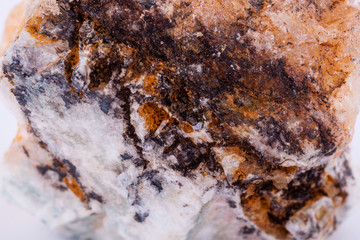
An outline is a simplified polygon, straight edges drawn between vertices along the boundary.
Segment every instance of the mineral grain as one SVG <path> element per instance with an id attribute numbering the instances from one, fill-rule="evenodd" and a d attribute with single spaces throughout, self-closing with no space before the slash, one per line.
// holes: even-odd
<path id="1" fill-rule="evenodd" d="M 325 239 L 339 224 L 354 176 L 347 154 L 359 105 L 360 79 L 360 6 L 356 0 L 161 0 L 30 0 L 25 20 L 16 39 L 2 57 L 0 83 L 3 94 L 19 120 L 20 130 L 5 158 L 2 173 L 2 189 L 8 197 L 46 222 L 50 227 L 64 235 L 76 239 L 176 240 L 295 239 Z"/>

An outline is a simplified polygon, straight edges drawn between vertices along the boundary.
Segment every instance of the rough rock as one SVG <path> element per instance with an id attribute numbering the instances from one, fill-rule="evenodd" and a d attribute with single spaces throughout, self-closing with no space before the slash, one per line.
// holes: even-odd
<path id="1" fill-rule="evenodd" d="M 340 221 L 353 179 L 351 167 L 347 154 L 359 105 L 359 52 L 360 8 L 358 2 L 341 0 L 278 0 L 188 0 L 123 0 L 34 0 L 29 5 L 24 26 L 1 60 L 1 88 L 6 100 L 19 119 L 20 131 L 6 155 L 2 170 L 2 192 L 15 202 L 36 215 L 61 234 L 76 239 L 186 239 L 190 240 L 275 239 L 325 239 L 336 227 Z"/>

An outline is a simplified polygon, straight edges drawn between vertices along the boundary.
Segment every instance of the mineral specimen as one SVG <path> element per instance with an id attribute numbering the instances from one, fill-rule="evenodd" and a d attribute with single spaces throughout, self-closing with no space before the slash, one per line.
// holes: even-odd
<path id="1" fill-rule="evenodd" d="M 52 228 L 73 239 L 171 239 L 175 240 L 290 239 L 324 239 L 336 228 L 344 208 L 353 177 L 347 153 L 359 104 L 360 72 L 360 6 L 355 0 L 161 0 L 34 0 L 28 7 L 26 21 L 18 36 L 3 56 L 1 67 L 1 89 L 19 119 L 20 131 L 5 158 L 2 171 L 3 191 L 10 198 L 42 219 Z"/>

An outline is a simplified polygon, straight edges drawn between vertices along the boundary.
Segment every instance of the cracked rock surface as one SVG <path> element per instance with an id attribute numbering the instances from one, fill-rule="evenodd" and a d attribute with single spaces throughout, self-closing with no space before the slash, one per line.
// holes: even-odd
<path id="1" fill-rule="evenodd" d="M 24 20 L 16 37 L 1 59 L 1 94 L 19 119 L 19 133 L 6 155 L 2 170 L 2 192 L 13 201 L 42 219 L 52 228 L 67 237 L 77 239 L 175 240 L 296 239 L 326 239 L 339 224 L 354 180 L 348 155 L 348 145 L 351 140 L 359 103 L 360 79 L 360 3 L 349 0 L 219 0 L 35 0 L 29 2 Z"/>

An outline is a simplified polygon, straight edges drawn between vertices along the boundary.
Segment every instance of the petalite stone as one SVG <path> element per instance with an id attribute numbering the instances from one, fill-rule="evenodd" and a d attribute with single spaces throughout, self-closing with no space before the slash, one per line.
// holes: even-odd
<path id="1" fill-rule="evenodd" d="M 36 215 L 61 234 L 76 239 L 174 240 L 297 239 L 325 239 L 340 222 L 354 178 L 347 154 L 359 105 L 360 8 L 358 1 L 344 0 L 187 0 L 36 0 L 29 3 L 25 23 L 15 40 L 2 57 L 0 83 L 4 98 L 19 119 L 19 133 L 6 155 L 2 169 L 2 192 L 14 202 Z"/>

